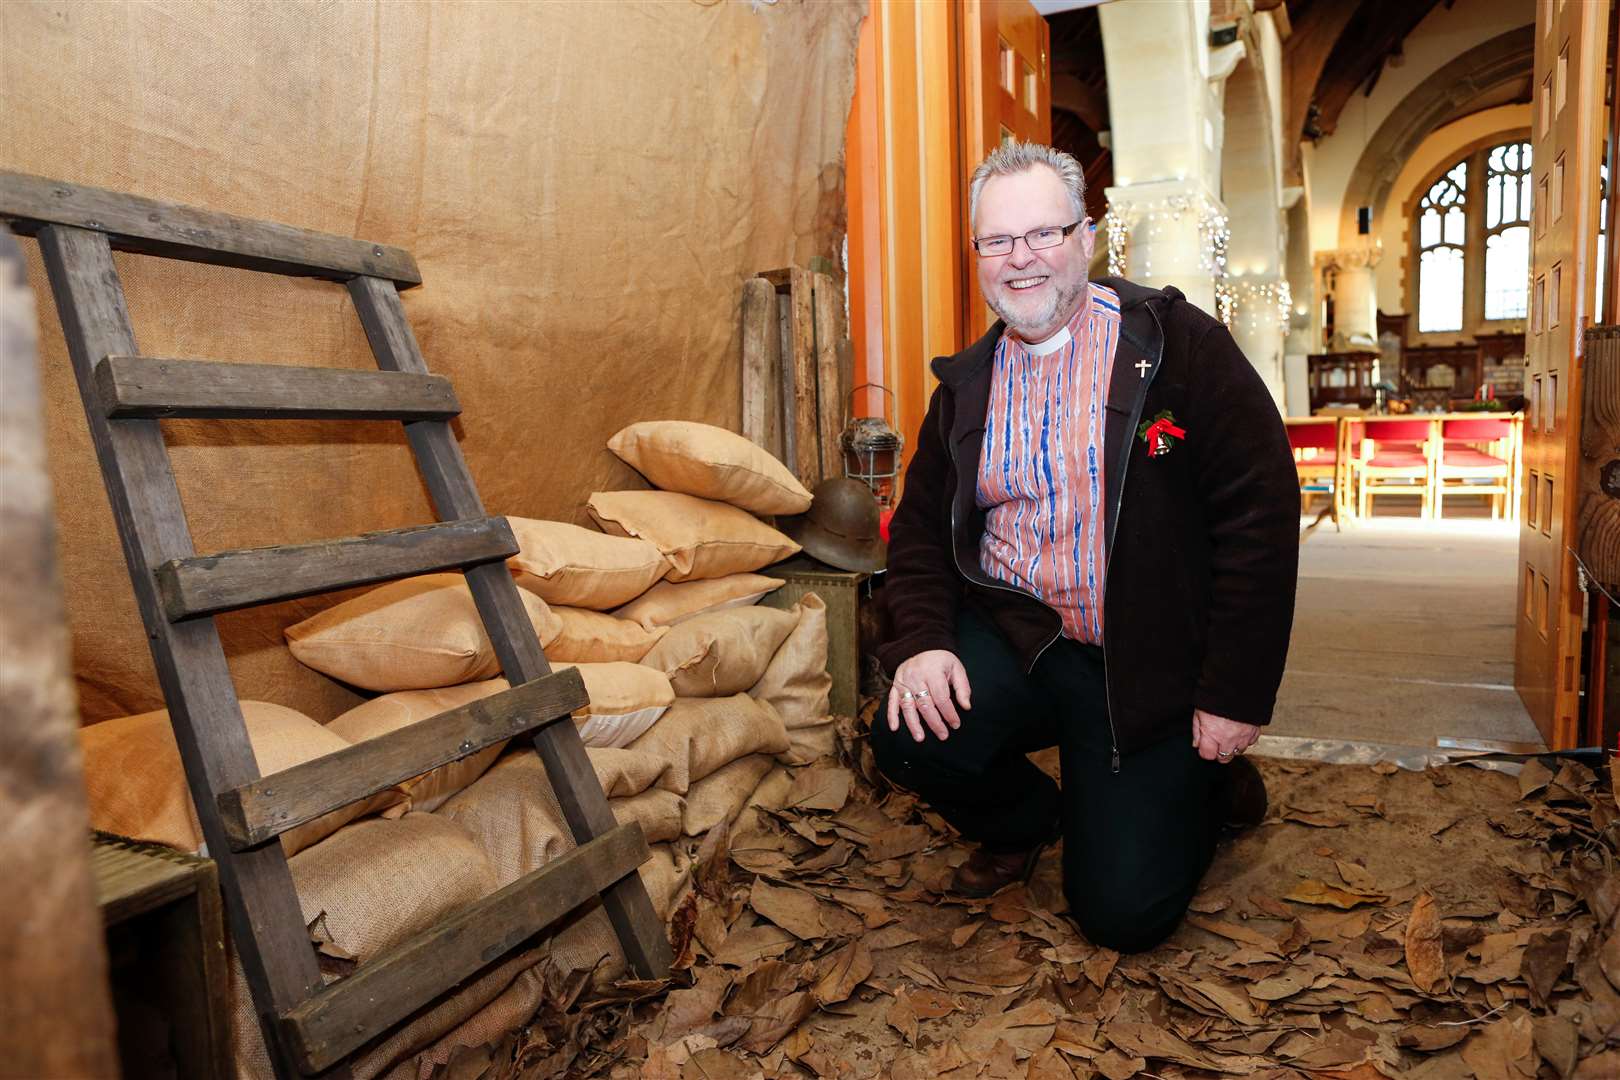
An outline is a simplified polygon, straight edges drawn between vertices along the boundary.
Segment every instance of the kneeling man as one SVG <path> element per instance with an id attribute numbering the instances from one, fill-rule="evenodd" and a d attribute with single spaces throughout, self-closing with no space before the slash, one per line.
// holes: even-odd
<path id="1" fill-rule="evenodd" d="M 1087 282 L 1094 237 L 1084 210 L 1083 172 L 1073 157 L 1045 146 L 1014 143 L 997 148 L 971 177 L 970 212 L 982 294 L 1001 320 L 965 352 L 933 361 L 938 380 L 893 520 L 884 601 L 892 631 L 879 654 L 895 685 L 871 735 L 878 765 L 891 780 L 918 793 L 979 849 L 956 873 L 955 888 L 984 896 L 1028 875 L 1041 848 L 1061 835 L 1065 890 L 1072 914 L 1092 942 L 1127 952 L 1149 949 L 1174 931 L 1210 862 L 1220 826 L 1258 822 L 1266 805 L 1259 774 L 1241 756 L 1270 718 L 1291 632 L 1298 554 L 1298 482 L 1279 409 L 1225 327 L 1171 289 L 1151 289 L 1118 278 Z M 1054 745 L 1060 748 L 1062 790 L 1024 755 Z"/>

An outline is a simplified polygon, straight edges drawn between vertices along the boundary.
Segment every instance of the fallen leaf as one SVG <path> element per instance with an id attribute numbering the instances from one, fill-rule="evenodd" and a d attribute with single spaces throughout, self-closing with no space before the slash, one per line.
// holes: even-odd
<path id="1" fill-rule="evenodd" d="M 1463 1041 L 1471 1032 L 1470 1028 L 1462 1023 L 1449 1026 L 1413 1026 L 1402 1031 L 1397 1037 L 1397 1045 L 1403 1048 L 1429 1053 L 1449 1048 Z"/>
<path id="2" fill-rule="evenodd" d="M 899 969 L 915 981 L 941 991 L 946 991 L 945 986 L 934 972 L 914 958 L 906 957 L 899 962 Z"/>
<path id="3" fill-rule="evenodd" d="M 1315 879 L 1308 879 L 1301 882 L 1285 895 L 1283 899 L 1301 903 L 1333 907 L 1346 910 L 1368 903 L 1383 903 L 1389 898 L 1384 894 L 1339 888 Z"/>
<path id="4" fill-rule="evenodd" d="M 836 812 L 842 810 L 849 798 L 853 776 L 847 768 L 813 766 L 797 771 L 785 801 L 785 807 Z"/>
<path id="5" fill-rule="evenodd" d="M 1324 813 L 1294 808 L 1287 808 L 1282 816 L 1282 820 L 1319 828 L 1336 828 L 1345 827 L 1347 823 L 1343 820 Z"/>
<path id="6" fill-rule="evenodd" d="M 850 841 L 840 838 L 827 847 L 819 849 L 815 855 L 797 864 L 796 869 L 805 873 L 818 874 L 845 866 L 855 851 L 854 846 Z"/>
<path id="7" fill-rule="evenodd" d="M 1254 946 L 1268 952 L 1276 950 L 1277 940 L 1253 928 L 1225 920 L 1189 915 L 1185 920 L 1188 924 L 1233 941 Z"/>
<path id="8" fill-rule="evenodd" d="M 935 1019 L 943 1017 L 957 1010 L 957 1003 L 955 999 L 944 993 L 924 988 L 904 992 L 913 1013 L 920 1019 Z"/>
<path id="9" fill-rule="evenodd" d="M 1049 1046 L 1036 1053 L 1030 1060 L 1026 1075 L 1027 1080 L 1075 1080 L 1075 1074 L 1059 1052 L 1055 1049 Z"/>
<path id="10" fill-rule="evenodd" d="M 998 1014 L 987 1015 L 962 1033 L 962 1047 L 970 1054 L 981 1056 L 989 1053 L 998 1041 L 1004 1041 L 1026 1056 L 1046 1045 L 1052 1036 L 1060 1010 L 1049 1002 L 1035 1001 Z"/>
<path id="11" fill-rule="evenodd" d="M 950 936 L 950 940 L 953 947 L 960 948 L 964 946 L 984 923 L 984 919 L 978 919 L 967 923 L 953 931 Z"/>
<path id="12" fill-rule="evenodd" d="M 835 903 L 847 908 L 860 916 L 866 929 L 877 929 L 895 921 L 897 917 L 890 909 L 882 897 L 875 893 L 856 889 L 831 889 L 825 894 Z"/>
<path id="13" fill-rule="evenodd" d="M 730 822 L 722 821 L 706 833 L 699 847 L 692 869 L 692 883 L 695 890 L 712 901 L 719 902 L 730 888 Z"/>
<path id="14" fill-rule="evenodd" d="M 1358 864 L 1341 860 L 1335 860 L 1335 866 L 1345 885 L 1354 890 L 1373 893 L 1378 892 L 1378 885 L 1376 879 L 1365 867 Z"/>
<path id="15" fill-rule="evenodd" d="M 1194 897 L 1188 906 L 1188 910 L 1203 914 L 1214 914 L 1220 912 L 1230 905 L 1231 899 L 1225 895 L 1210 893 L 1200 893 Z"/>
<path id="16" fill-rule="evenodd" d="M 756 1065 L 724 1049 L 712 1048 L 695 1052 L 681 1068 L 681 1080 L 747 1080 L 758 1075 L 759 1071 Z"/>
<path id="17" fill-rule="evenodd" d="M 864 936 L 862 940 L 870 950 L 892 949 L 921 940 L 921 935 L 902 926 L 891 925 Z"/>
<path id="18" fill-rule="evenodd" d="M 813 990 L 813 995 L 818 1004 L 824 1006 L 848 999 L 858 985 L 873 973 L 873 962 L 870 952 L 858 941 L 851 941 L 833 953 L 825 963 L 820 977 Z"/>
<path id="19" fill-rule="evenodd" d="M 1441 915 L 1432 895 L 1424 891 L 1417 897 L 1408 920 L 1405 938 L 1405 958 L 1412 981 L 1421 992 L 1432 993 L 1446 983 L 1446 964 L 1443 946 Z"/>
<path id="20" fill-rule="evenodd" d="M 738 1047 L 751 1053 L 762 1054 L 768 1051 L 815 1009 L 815 1001 L 808 992 L 800 991 L 765 1002 L 758 1011 L 748 1016 L 751 1022 L 747 1034 L 737 1042 Z"/>
<path id="21" fill-rule="evenodd" d="M 907 1045 L 914 1046 L 919 1032 L 919 1022 L 908 997 L 904 993 L 896 995 L 885 1017 L 886 1023 L 900 1033 Z"/>
<path id="22" fill-rule="evenodd" d="M 774 925 L 761 924 L 740 930 L 734 929 L 727 935 L 724 945 L 712 958 L 716 964 L 747 968 L 764 959 L 782 955 L 796 940 L 794 935 Z"/>
<path id="23" fill-rule="evenodd" d="M 909 855 L 921 850 L 933 839 L 933 834 L 927 827 L 919 825 L 907 826 L 891 826 L 872 836 L 867 845 L 867 859 L 874 863 Z"/>
<path id="24" fill-rule="evenodd" d="M 826 930 L 821 917 L 819 901 L 810 894 L 794 888 L 773 886 L 763 878 L 756 877 L 750 892 L 749 901 L 754 910 L 764 917 L 802 940 L 814 940 L 825 936 Z"/>
<path id="25" fill-rule="evenodd" d="M 1569 930 L 1558 929 L 1534 934 L 1527 945 L 1521 961 L 1520 976 L 1526 984 L 1533 1004 L 1538 1008 L 1546 1008 L 1554 986 L 1567 968 L 1570 937 Z M 1620 939 L 1618 935 L 1611 938 L 1611 944 Z"/>
<path id="26" fill-rule="evenodd" d="M 1372 765 L 1372 771 L 1380 775 L 1387 776 L 1393 775 L 1399 771 L 1399 766 L 1392 762 L 1385 761 L 1381 761 Z"/>
<path id="27" fill-rule="evenodd" d="M 1534 1042 L 1536 1051 L 1554 1070 L 1559 1077 L 1568 1077 L 1577 1065 L 1579 1048 L 1579 1034 L 1573 1021 L 1567 1017 L 1557 1016 L 1538 1016 L 1533 1019 Z"/>
<path id="28" fill-rule="evenodd" d="M 1087 978 L 1099 990 L 1104 988 L 1108 978 L 1117 965 L 1120 957 L 1115 950 L 1100 947 L 1094 954 L 1083 962 L 1083 968 Z"/>
<path id="29" fill-rule="evenodd" d="M 661 1014 L 664 1022 L 657 1041 L 666 1042 L 677 1040 L 708 1023 L 719 1013 L 721 1004 L 732 986 L 732 974 L 717 966 L 709 966 L 700 971 L 692 987 L 670 992 L 665 1000 Z"/>
<path id="30" fill-rule="evenodd" d="M 1528 1080 L 1535 1077 L 1539 1063 L 1534 1047 L 1534 1029 L 1528 1014 L 1520 1012 L 1516 1015 L 1501 1018 L 1485 1026 L 1465 1043 L 1461 1052 L 1463 1062 L 1473 1069 L 1476 1080 Z"/>
<path id="31" fill-rule="evenodd" d="M 1110 1080 L 1128 1080 L 1146 1069 L 1146 1060 L 1138 1057 L 1131 1057 L 1117 1050 L 1112 1050 L 1094 1059 L 1094 1064 L 1102 1074 Z"/>

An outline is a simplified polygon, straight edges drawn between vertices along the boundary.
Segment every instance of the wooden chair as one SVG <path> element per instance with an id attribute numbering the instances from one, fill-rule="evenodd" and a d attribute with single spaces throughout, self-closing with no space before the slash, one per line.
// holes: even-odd
<path id="1" fill-rule="evenodd" d="M 1302 515 L 1309 514 L 1311 504 L 1317 495 L 1326 494 L 1329 500 L 1329 511 L 1337 524 L 1342 494 L 1339 478 L 1341 462 L 1339 422 L 1334 418 L 1298 417 L 1285 420 L 1288 438 L 1294 456 L 1299 483 Z"/>
<path id="2" fill-rule="evenodd" d="M 1369 517 L 1375 495 L 1416 494 L 1421 497 L 1421 517 L 1433 518 L 1434 498 L 1434 447 L 1429 420 L 1369 419 L 1351 422 L 1350 445 L 1357 449 L 1350 462 L 1358 500 L 1358 515 Z"/>
<path id="3" fill-rule="evenodd" d="M 1506 418 L 1450 419 L 1441 422 L 1434 494 L 1434 517 L 1441 517 L 1446 495 L 1489 496 L 1492 520 L 1500 519 L 1507 507 L 1509 515 L 1517 515 L 1517 503 L 1509 498 L 1517 471 L 1515 422 Z"/>

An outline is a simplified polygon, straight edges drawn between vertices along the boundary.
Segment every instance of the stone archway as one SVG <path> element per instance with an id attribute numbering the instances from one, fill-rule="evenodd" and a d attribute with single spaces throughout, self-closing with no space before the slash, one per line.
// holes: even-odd
<path id="1" fill-rule="evenodd" d="M 1355 247 L 1358 238 L 1356 215 L 1357 207 L 1371 206 L 1373 214 L 1371 237 L 1380 233 L 1391 189 L 1405 162 L 1431 132 L 1455 118 L 1471 102 L 1506 84 L 1523 79 L 1534 70 L 1534 26 L 1527 25 L 1492 38 L 1437 69 L 1402 99 L 1369 140 L 1348 179 L 1340 214 L 1339 247 Z"/>

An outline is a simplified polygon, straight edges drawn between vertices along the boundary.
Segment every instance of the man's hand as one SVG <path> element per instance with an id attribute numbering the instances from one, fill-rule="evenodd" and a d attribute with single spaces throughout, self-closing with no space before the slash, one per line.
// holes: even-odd
<path id="1" fill-rule="evenodd" d="M 1259 736 L 1260 730 L 1258 726 L 1235 721 L 1201 710 L 1195 710 L 1192 723 L 1193 744 L 1203 759 L 1227 763 L 1254 743 Z"/>
<path id="2" fill-rule="evenodd" d="M 915 741 L 923 742 L 925 727 L 941 740 L 948 739 L 949 731 L 960 727 L 961 722 L 952 700 L 952 693 L 963 710 L 971 709 L 969 681 L 964 666 L 954 654 L 945 650 L 929 650 L 916 655 L 899 665 L 888 698 L 888 724 L 891 731 L 898 731 L 902 719 Z"/>

